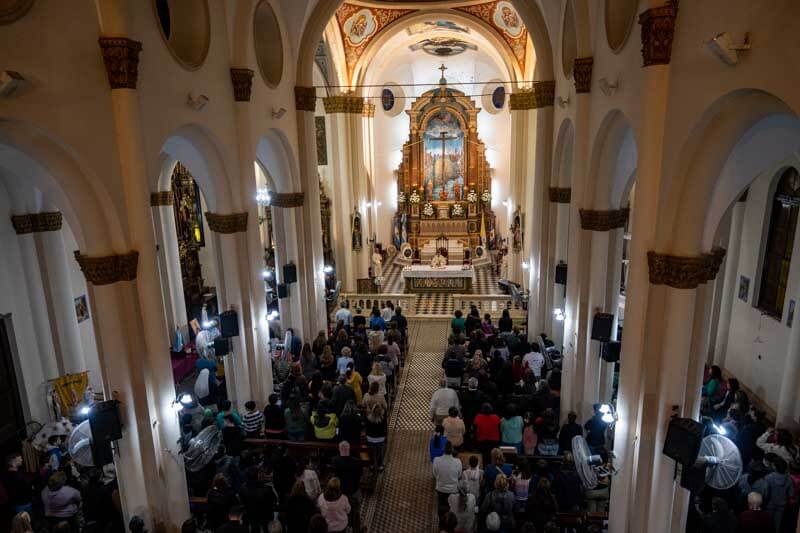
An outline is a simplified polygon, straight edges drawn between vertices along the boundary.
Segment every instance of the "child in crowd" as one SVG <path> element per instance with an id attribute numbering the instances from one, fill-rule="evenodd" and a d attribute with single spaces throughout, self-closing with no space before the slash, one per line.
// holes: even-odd
<path id="1" fill-rule="evenodd" d="M 256 408 L 256 403 L 252 400 L 245 403 L 245 413 L 242 419 L 246 438 L 257 438 L 262 434 L 264 418 L 262 412 Z"/>

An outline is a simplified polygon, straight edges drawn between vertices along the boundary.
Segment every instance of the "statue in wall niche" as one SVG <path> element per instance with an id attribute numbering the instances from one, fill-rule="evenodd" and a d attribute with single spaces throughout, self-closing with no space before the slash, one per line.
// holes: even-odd
<path id="1" fill-rule="evenodd" d="M 356 251 L 360 251 L 363 245 L 362 242 L 362 225 L 361 216 L 357 209 L 353 209 L 355 210 L 351 216 L 351 222 L 352 250 Z"/>
<path id="2" fill-rule="evenodd" d="M 513 215 L 511 230 L 512 236 L 512 250 L 515 252 L 521 252 L 523 247 L 523 225 L 522 216 L 519 205 Z"/>
<path id="3" fill-rule="evenodd" d="M 373 250 L 371 260 L 373 268 L 373 272 L 374 278 L 378 279 L 382 279 L 383 275 L 382 268 L 383 257 L 377 247 L 374 247 Z"/>

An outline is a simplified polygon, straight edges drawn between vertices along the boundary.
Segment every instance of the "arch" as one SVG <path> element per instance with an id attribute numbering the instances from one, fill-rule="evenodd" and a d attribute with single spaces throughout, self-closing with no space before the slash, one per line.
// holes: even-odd
<path id="1" fill-rule="evenodd" d="M 273 181 L 272 185 L 275 192 L 292 192 L 300 188 L 295 187 L 297 174 L 294 164 L 294 157 L 287 138 L 281 130 L 272 128 L 263 135 L 256 146 L 256 160 L 264 170 L 267 177 Z"/>
<path id="2" fill-rule="evenodd" d="M 623 193 L 630 189 L 630 182 L 634 178 L 637 165 L 637 150 L 635 138 L 632 128 L 627 118 L 621 110 L 613 109 L 605 116 L 598 129 L 591 153 L 589 171 L 593 179 L 589 180 L 586 198 L 591 204 L 585 207 L 592 207 L 600 209 L 615 208 L 619 207 L 623 199 Z"/>
<path id="3" fill-rule="evenodd" d="M 572 180 L 572 169 L 574 134 L 574 127 L 571 120 L 567 118 L 562 121 L 558 131 L 555 153 L 553 160 L 555 167 L 551 178 L 553 186 L 565 188 L 571 186 Z"/>
<path id="4" fill-rule="evenodd" d="M 732 191 L 722 192 L 726 183 L 731 187 L 736 180 L 721 181 L 722 171 L 737 145 L 755 125 L 767 118 L 782 116 L 797 120 L 797 114 L 782 100 L 774 95 L 758 89 L 738 89 L 722 96 L 712 103 L 693 128 L 680 151 L 673 179 L 667 183 L 668 189 L 661 207 L 657 232 L 659 240 L 670 244 L 670 252 L 681 255 L 695 255 L 703 251 L 704 235 L 713 235 L 714 229 L 707 231 L 706 224 L 711 218 L 718 221 L 730 202 L 721 209 L 722 199 L 712 202 L 715 190 L 720 182 L 720 194 L 729 197 Z"/>

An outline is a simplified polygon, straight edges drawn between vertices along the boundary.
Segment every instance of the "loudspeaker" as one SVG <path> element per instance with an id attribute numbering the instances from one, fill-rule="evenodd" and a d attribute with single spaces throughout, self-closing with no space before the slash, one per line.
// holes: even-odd
<path id="1" fill-rule="evenodd" d="M 596 313 L 593 319 L 591 335 L 591 339 L 603 342 L 609 342 L 611 339 L 611 333 L 614 315 L 606 313 Z"/>
<path id="2" fill-rule="evenodd" d="M 671 458 L 677 462 L 687 467 L 691 466 L 694 464 L 699 452 L 703 434 L 703 425 L 692 419 L 675 417 L 670 420 L 663 450 L 663 454 Z"/>
<path id="3" fill-rule="evenodd" d="M 277 286 L 277 290 L 278 298 L 280 299 L 287 298 L 288 296 L 288 290 L 286 285 L 284 284 L 278 284 Z"/>
<path id="4" fill-rule="evenodd" d="M 566 285 L 567 281 L 567 263 L 560 263 L 556 265 L 555 276 L 555 284 L 561 284 Z"/>
<path id="5" fill-rule="evenodd" d="M 230 354 L 230 342 L 228 338 L 216 338 L 214 341 L 214 352 L 216 356 L 224 356 Z"/>
<path id="6" fill-rule="evenodd" d="M 221 337 L 226 338 L 239 336 L 238 316 L 236 311 L 230 310 L 219 314 L 219 316 Z"/>
<path id="7" fill-rule="evenodd" d="M 621 343 L 618 341 L 612 341 L 603 344 L 601 350 L 601 356 L 603 360 L 614 363 L 620 360 L 620 355 Z"/>
<path id="8" fill-rule="evenodd" d="M 297 283 L 297 271 L 295 263 L 290 263 L 283 266 L 283 282 L 286 284 Z"/>
<path id="9" fill-rule="evenodd" d="M 121 428 L 122 429 L 120 416 L 119 412 L 118 401 L 114 400 L 109 400 L 94 404 L 91 408 L 88 414 L 88 418 L 94 442 L 114 441 L 122 438 Z"/>

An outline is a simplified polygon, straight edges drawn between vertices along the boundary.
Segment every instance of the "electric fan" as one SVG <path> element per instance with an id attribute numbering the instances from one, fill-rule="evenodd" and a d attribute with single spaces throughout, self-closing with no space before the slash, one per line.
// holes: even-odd
<path id="1" fill-rule="evenodd" d="M 68 448 L 70 455 L 75 462 L 82 466 L 89 467 L 94 466 L 92 450 L 92 434 L 88 419 L 75 427 L 69 437 L 68 442 Z"/>
<path id="2" fill-rule="evenodd" d="M 598 477 L 596 469 L 602 465 L 602 460 L 600 455 L 592 455 L 588 445 L 584 437 L 580 435 L 576 435 L 572 440 L 572 451 L 577 472 L 585 488 L 588 490 L 594 489 L 598 484 Z"/>
<path id="3" fill-rule="evenodd" d="M 213 424 L 200 431 L 196 437 L 190 440 L 189 447 L 184 453 L 184 462 L 187 469 L 192 472 L 197 472 L 206 466 L 214 457 L 222 441 L 222 432 Z"/>
<path id="4" fill-rule="evenodd" d="M 696 467 L 705 468 L 705 482 L 708 486 L 720 490 L 728 489 L 737 483 L 742 473 L 742 462 L 739 450 L 731 440 L 719 434 L 712 434 L 703 438 L 695 465 Z"/>

